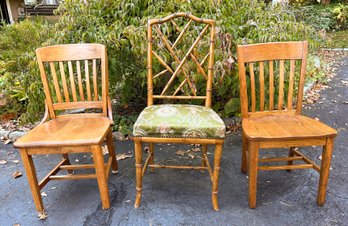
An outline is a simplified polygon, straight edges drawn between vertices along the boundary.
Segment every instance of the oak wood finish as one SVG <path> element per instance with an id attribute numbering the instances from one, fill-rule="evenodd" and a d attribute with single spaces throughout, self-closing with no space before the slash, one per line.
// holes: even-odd
<path id="1" fill-rule="evenodd" d="M 41 214 L 45 212 L 40 191 L 50 180 L 85 179 L 97 178 L 103 210 L 109 208 L 110 204 L 107 181 L 109 177 L 110 167 L 115 174 L 118 169 L 111 133 L 112 117 L 111 104 L 108 95 L 107 55 L 105 46 L 98 44 L 73 44 L 44 47 L 36 50 L 42 81 L 46 98 L 46 113 L 41 123 L 14 143 L 15 148 L 19 148 L 28 179 L 29 184 L 37 211 Z M 38 183 L 32 155 L 47 155 L 49 154 L 62 154 L 62 160 Z M 88 152 L 93 155 L 93 164 L 70 165 L 68 154 Z M 100 113 L 59 114 L 57 111 L 76 109 L 87 109 L 91 108 L 100 109 Z M 109 155 L 109 161 L 105 164 L 101 146 L 105 143 L 107 144 Z M 95 174 L 72 174 L 76 169 L 95 169 Z M 101 81 L 101 99 L 98 93 L 98 81 Z M 93 93 L 91 90 L 90 77 L 93 76 Z M 60 170 L 67 171 L 68 175 L 63 174 L 57 175 Z M 91 65 L 93 75 L 89 75 Z M 80 65 L 84 61 L 84 68 Z"/>
<path id="2" fill-rule="evenodd" d="M 249 172 L 249 208 L 256 208 L 257 175 L 259 170 L 284 170 L 305 169 L 312 168 L 320 173 L 319 187 L 317 201 L 318 205 L 323 205 L 325 201 L 326 188 L 328 181 L 330 164 L 333 148 L 334 139 L 337 135 L 337 131 L 323 123 L 305 116 L 301 115 L 306 62 L 308 42 L 298 42 L 267 43 L 248 45 L 239 45 L 237 48 L 239 72 L 240 90 L 241 108 L 243 120 L 242 121 L 243 139 L 241 171 L 244 173 Z M 322 162 L 320 168 L 315 162 L 304 155 L 295 148 L 305 146 L 323 146 Z M 289 157 L 265 158 L 259 158 L 259 149 L 264 148 L 289 148 Z M 269 166 L 259 165 L 266 162 L 285 162 L 286 165 Z M 265 101 L 266 88 L 265 81 L 269 81 L 268 104 L 267 108 Z M 259 74 L 259 92 L 260 96 L 258 99 L 256 88 L 257 74 Z M 247 73 L 249 74 L 251 83 L 248 87 L 247 80 Z M 250 93 L 252 97 L 248 97 L 247 87 L 251 88 Z M 292 164 L 296 161 L 303 161 L 305 164 Z M 268 73 L 265 72 L 265 64 L 268 63 Z M 275 90 L 274 85 L 278 81 L 278 90 Z M 297 77 L 296 75 L 296 69 L 300 69 Z M 286 81 L 288 81 L 287 91 L 285 88 Z M 254 65 L 260 65 L 257 69 Z M 259 73 L 254 71 L 259 69 Z M 296 102 L 295 106 L 292 105 Z"/>
<path id="3" fill-rule="evenodd" d="M 148 22 L 148 30 L 147 37 L 148 41 L 147 56 L 147 68 L 148 74 L 147 78 L 148 92 L 147 105 L 150 106 L 154 104 L 154 100 L 160 99 L 171 100 L 205 100 L 205 107 L 211 107 L 214 55 L 214 40 L 215 26 L 213 20 L 199 18 L 187 13 L 176 13 L 164 18 L 158 19 L 150 19 Z M 221 155 L 224 141 L 223 139 L 208 139 L 180 137 L 176 138 L 154 137 L 134 137 L 135 148 L 136 172 L 136 195 L 134 207 L 139 208 L 142 195 L 142 179 L 148 167 L 152 170 L 159 168 L 184 169 L 203 170 L 207 170 L 212 180 L 212 201 L 213 209 L 219 211 L 217 194 Z M 172 143 L 195 144 L 202 144 L 202 161 L 201 166 L 173 166 L 154 164 L 154 143 Z M 194 24 L 202 28 L 198 36 L 184 54 L 180 51 L 180 45 L 186 32 L 195 25 Z M 187 66 L 190 60 L 192 60 L 192 65 L 196 66 L 194 73 L 201 76 L 206 80 L 205 95 L 197 95 L 196 87 L 191 76 L 191 72 Z M 161 42 L 174 60 L 171 62 L 167 62 L 154 50 L 153 45 L 155 37 Z M 161 30 L 160 25 L 165 23 L 174 25 L 174 31 L 179 33 L 173 45 Z M 158 78 L 166 74 L 171 74 L 169 80 L 165 85 L 160 94 L 154 94 L 153 79 Z M 208 144 L 212 144 L 216 146 L 215 151 L 214 166 L 211 166 L 206 153 Z M 203 36 L 207 34 L 208 41 L 207 43 L 209 52 L 198 55 L 196 49 L 202 44 Z M 142 143 L 149 143 L 149 152 L 143 166 L 142 159 Z M 153 58 L 156 59 L 163 68 L 163 69 L 153 76 Z M 183 76 L 180 85 L 174 88 L 174 93 L 170 95 L 169 91 L 174 82 L 181 74 Z M 184 20 L 184 24 L 181 29 L 175 21 L 176 18 Z M 190 94 L 186 95 L 180 92 L 186 84 Z M 178 67 L 172 68 L 174 64 Z M 207 67 L 204 66 L 207 60 Z M 158 36 L 153 36 L 153 32 Z"/>

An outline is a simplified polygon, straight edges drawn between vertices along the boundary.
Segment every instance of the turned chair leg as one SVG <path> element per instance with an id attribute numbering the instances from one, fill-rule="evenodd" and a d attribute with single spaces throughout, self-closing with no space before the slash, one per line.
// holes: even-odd
<path id="1" fill-rule="evenodd" d="M 248 164 L 249 172 L 249 208 L 256 208 L 256 199 L 257 187 L 258 159 L 258 155 L 259 143 L 254 141 L 250 141 L 249 146 L 248 155 L 249 153 L 249 162 L 248 160 L 249 166 Z"/>
<path id="2" fill-rule="evenodd" d="M 104 165 L 104 160 L 101 146 L 97 145 L 92 147 L 92 152 L 95 168 L 98 184 L 102 206 L 103 209 L 107 209 L 110 208 L 110 200 L 109 196 L 107 180 L 106 173 Z"/>
<path id="3" fill-rule="evenodd" d="M 142 142 L 136 139 L 134 140 L 135 146 L 135 158 L 136 164 L 135 162 L 136 170 L 136 197 L 134 207 L 137 208 L 140 206 L 141 199 L 142 195 Z"/>
<path id="4" fill-rule="evenodd" d="M 109 156 L 112 160 L 111 169 L 112 167 L 112 173 L 116 174 L 117 172 L 118 174 L 118 163 L 116 157 L 115 148 L 114 150 L 114 145 L 112 137 L 112 131 L 110 130 L 111 131 L 107 134 L 106 139 L 107 145 Z"/>
<path id="5" fill-rule="evenodd" d="M 216 144 L 216 146 L 214 156 L 214 167 L 213 176 L 212 195 L 212 200 L 213 208 L 215 211 L 219 211 L 218 202 L 218 188 L 219 174 L 220 168 L 221 156 L 222 152 L 223 144 Z"/>
<path id="6" fill-rule="evenodd" d="M 38 212 L 39 216 L 44 213 L 44 208 L 40 191 L 36 174 L 35 167 L 33 161 L 32 156 L 28 154 L 26 149 L 20 149 L 20 153 L 23 163 L 26 173 L 28 181 L 33 198 L 36 209 Z"/>
<path id="7" fill-rule="evenodd" d="M 247 171 L 247 157 L 248 145 L 248 141 L 243 132 L 242 137 L 242 156 L 241 167 L 241 171 L 242 173 L 246 173 Z"/>
<path id="8" fill-rule="evenodd" d="M 294 153 L 295 147 L 290 147 L 289 152 L 289 153 L 288 157 L 294 157 Z M 287 163 L 287 165 L 293 165 L 293 160 L 289 160 Z M 287 172 L 290 172 L 292 170 L 288 169 Z"/>
<path id="9" fill-rule="evenodd" d="M 62 154 L 63 159 L 65 159 L 65 163 L 63 164 L 67 165 L 70 165 L 70 162 L 68 154 Z M 74 174 L 74 170 L 73 169 L 69 169 L 68 171 L 67 169 L 68 174 L 70 175 Z"/>
<path id="10" fill-rule="evenodd" d="M 149 161 L 149 164 L 154 164 L 154 143 L 149 143 L 149 154 L 151 154 L 151 157 Z M 151 167 L 150 166 L 150 171 L 153 172 L 155 171 L 155 168 Z"/>
<path id="11" fill-rule="evenodd" d="M 328 138 L 326 141 L 326 145 L 323 147 L 322 158 L 320 174 L 319 187 L 317 197 L 317 203 L 320 207 L 321 206 L 325 204 L 326 193 L 326 190 L 328 182 L 330 169 L 330 165 L 331 161 L 333 148 L 334 142 L 334 138 Z"/>

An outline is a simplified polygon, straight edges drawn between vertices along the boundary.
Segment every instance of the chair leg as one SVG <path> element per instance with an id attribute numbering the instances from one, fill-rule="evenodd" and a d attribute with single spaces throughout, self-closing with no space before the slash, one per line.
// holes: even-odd
<path id="1" fill-rule="evenodd" d="M 216 212 L 217 211 L 219 210 L 218 203 L 218 199 L 217 195 L 218 191 L 218 184 L 219 178 L 220 164 L 222 151 L 223 145 L 222 143 L 218 143 L 220 144 L 216 144 L 216 146 L 214 156 L 214 169 L 213 176 L 212 195 L 212 200 L 213 208 Z"/>
<path id="2" fill-rule="evenodd" d="M 326 196 L 326 190 L 328 182 L 329 176 L 330 166 L 334 142 L 334 138 L 328 138 L 326 142 L 326 144 L 323 148 L 320 174 L 319 187 L 317 197 L 317 204 L 320 206 L 324 205 Z"/>
<path id="3" fill-rule="evenodd" d="M 135 162 L 136 172 L 136 197 L 134 207 L 137 208 L 140 206 L 141 199 L 142 195 L 142 144 L 140 140 L 136 139 L 134 139 L 135 147 L 135 158 L 136 164 Z"/>
<path id="4" fill-rule="evenodd" d="M 118 174 L 118 165 L 116 157 L 115 148 L 114 150 L 114 145 L 112 137 L 112 131 L 110 130 L 111 131 L 107 134 L 106 139 L 108 150 L 109 156 L 112 160 L 111 169 L 112 167 L 112 173 L 116 174 L 117 172 Z"/>
<path id="5" fill-rule="evenodd" d="M 95 168 L 98 184 L 103 209 L 107 209 L 110 208 L 110 201 L 108 187 L 106 176 L 106 173 L 104 165 L 104 160 L 101 146 L 97 145 L 92 147 L 92 152 Z"/>
<path id="6" fill-rule="evenodd" d="M 151 157 L 149 161 L 149 164 L 154 164 L 154 143 L 149 143 L 149 154 L 151 154 Z M 153 172 L 155 171 L 155 168 L 150 167 L 150 171 Z"/>
<path id="7" fill-rule="evenodd" d="M 290 147 L 289 151 L 289 155 L 287 156 L 292 157 L 294 156 L 294 152 L 293 152 L 295 149 L 295 147 Z M 291 160 L 290 159 L 287 163 L 287 165 L 293 165 L 293 161 Z M 287 172 L 290 172 L 292 170 L 288 169 Z"/>
<path id="8" fill-rule="evenodd" d="M 242 137 L 242 155 L 241 168 L 241 172 L 245 174 L 247 171 L 247 157 L 248 145 L 248 141 L 243 132 Z"/>
<path id="9" fill-rule="evenodd" d="M 201 165 L 202 167 L 206 167 L 206 163 L 205 160 L 204 155 L 207 154 L 207 144 L 203 144 L 202 147 L 202 156 Z"/>
<path id="10" fill-rule="evenodd" d="M 250 141 L 249 144 L 249 151 L 248 149 L 249 157 L 248 165 L 249 171 L 249 208 L 256 208 L 256 197 L 257 187 L 258 159 L 258 155 L 259 143 L 254 141 Z"/>
<path id="11" fill-rule="evenodd" d="M 70 162 L 68 154 L 62 154 L 63 159 L 65 159 L 65 165 L 70 165 Z M 67 170 L 69 175 L 70 175 L 74 174 L 74 170 L 70 169 L 68 170 Z"/>
<path id="12" fill-rule="evenodd" d="M 28 181 L 31 191 L 36 209 L 38 212 L 39 216 L 43 214 L 44 214 L 44 208 L 40 191 L 37 178 L 34 164 L 31 155 L 28 155 L 26 149 L 20 149 L 20 153 L 23 163 L 27 176 Z"/>

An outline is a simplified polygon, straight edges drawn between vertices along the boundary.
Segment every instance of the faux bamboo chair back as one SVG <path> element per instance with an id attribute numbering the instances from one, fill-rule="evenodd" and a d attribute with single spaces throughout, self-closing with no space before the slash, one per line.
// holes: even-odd
<path id="1" fill-rule="evenodd" d="M 63 110 L 84 108 L 85 109 L 101 109 L 101 113 L 96 113 L 102 116 L 108 116 L 108 86 L 107 55 L 106 46 L 99 44 L 73 44 L 69 45 L 59 45 L 40 48 L 36 50 L 40 71 L 46 97 L 46 103 L 48 107 L 48 111 L 51 118 L 60 117 L 55 111 Z M 101 84 L 101 91 L 100 88 L 100 82 Z"/>
<path id="2" fill-rule="evenodd" d="M 265 114 L 262 112 L 280 114 L 301 114 L 303 93 L 305 80 L 306 60 L 308 45 L 307 41 L 301 42 L 293 42 L 271 43 L 256 44 L 243 46 L 239 45 L 237 51 L 238 57 L 238 61 L 240 85 L 241 106 L 242 118 L 253 117 Z M 274 84 L 278 82 L 278 90 L 275 91 Z M 296 97 L 296 105 L 293 104 Z M 248 71 L 249 76 L 246 75 Z"/>
<path id="3" fill-rule="evenodd" d="M 176 13 L 161 19 L 152 19 L 148 21 L 148 54 L 147 58 L 148 80 L 148 106 L 153 105 L 154 99 L 196 99 L 205 100 L 205 106 L 211 107 L 211 99 L 213 72 L 214 56 L 214 21 L 209 19 L 201 19 L 186 13 Z M 163 89 L 160 94 L 153 94 L 154 89 L 153 85 L 159 83 L 164 80 L 167 75 L 169 78 L 166 82 Z M 205 85 L 205 92 L 199 94 L 201 87 L 197 87 L 197 83 L 202 82 L 202 79 L 206 80 Z M 153 57 L 157 62 L 157 74 L 153 75 L 154 66 L 153 61 Z M 191 37 L 196 37 L 193 42 Z M 153 46 L 153 42 L 157 44 Z M 153 48 L 158 47 L 158 49 Z"/>

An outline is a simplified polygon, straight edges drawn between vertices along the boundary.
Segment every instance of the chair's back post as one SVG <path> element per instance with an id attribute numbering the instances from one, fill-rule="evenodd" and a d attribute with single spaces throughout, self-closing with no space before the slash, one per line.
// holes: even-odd
<path id="1" fill-rule="evenodd" d="M 210 40 L 209 54 L 208 71 L 208 76 L 206 90 L 206 97 L 205 106 L 207 107 L 211 107 L 212 99 L 212 92 L 213 74 L 214 56 L 214 48 L 215 38 L 214 40 L 215 32 L 215 25 L 213 20 L 210 20 L 211 29 Z"/>
<path id="2" fill-rule="evenodd" d="M 40 52 L 37 49 L 36 51 L 37 59 L 39 66 L 41 79 L 43 84 L 44 90 L 44 91 L 46 98 L 45 102 L 47 105 L 50 118 L 54 118 L 56 117 L 55 112 L 53 107 L 53 103 L 51 95 L 49 88 L 47 77 L 45 71 L 44 66 L 42 61 Z"/>
<path id="3" fill-rule="evenodd" d="M 100 46 L 101 50 L 101 65 L 102 83 L 102 98 L 103 104 L 102 106 L 103 116 L 108 116 L 108 99 L 107 101 L 108 95 L 108 73 L 108 65 L 107 50 L 105 46 Z"/>
<path id="4" fill-rule="evenodd" d="M 296 109 L 296 114 L 301 114 L 302 110 L 302 104 L 304 88 L 305 81 L 306 67 L 307 58 L 308 50 L 308 42 L 306 41 L 304 41 L 302 45 L 303 50 L 302 52 L 303 54 L 301 64 L 300 78 L 299 80 L 298 91 Z"/>
<path id="5" fill-rule="evenodd" d="M 238 44 L 237 49 L 238 67 L 239 73 L 240 88 L 239 86 L 240 91 L 241 107 L 242 118 L 247 118 L 248 116 L 248 104 L 247 87 L 246 83 L 245 64 L 242 50 L 243 46 L 239 45 Z"/>
<path id="6" fill-rule="evenodd" d="M 148 27 L 147 40 L 148 44 L 147 57 L 147 70 L 148 74 L 147 79 L 147 105 L 149 106 L 153 105 L 153 85 L 152 66 L 152 21 L 154 20 L 149 20 L 148 23 Z"/>

